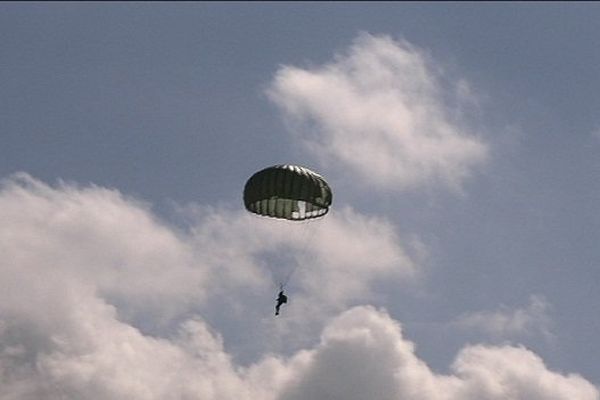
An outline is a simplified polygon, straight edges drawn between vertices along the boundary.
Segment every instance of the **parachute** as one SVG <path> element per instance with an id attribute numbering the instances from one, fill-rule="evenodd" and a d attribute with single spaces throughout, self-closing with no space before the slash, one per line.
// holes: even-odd
<path id="1" fill-rule="evenodd" d="M 243 201 L 246 209 L 250 212 L 263 216 L 280 219 L 299 221 L 321 217 L 327 214 L 332 202 L 332 192 L 326 181 L 318 174 L 304 167 L 286 164 L 269 167 L 257 172 L 249 178 L 244 187 Z"/>
<path id="2" fill-rule="evenodd" d="M 329 186 L 322 176 L 304 167 L 286 164 L 272 166 L 257 172 L 248 179 L 244 187 L 243 200 L 246 210 L 257 215 L 280 220 L 289 221 L 306 221 L 300 228 L 306 234 L 311 232 L 306 231 L 307 225 L 328 213 L 332 200 L 332 193 Z M 280 293 L 277 300 L 276 315 L 278 315 L 280 305 L 287 302 L 287 298 L 282 292 L 299 265 L 297 260 L 286 260 L 287 252 L 281 252 L 282 259 L 278 263 L 279 267 L 271 271 L 273 278 L 279 285 Z M 312 236 L 308 235 L 303 240 L 295 241 L 302 254 L 306 249 Z"/>

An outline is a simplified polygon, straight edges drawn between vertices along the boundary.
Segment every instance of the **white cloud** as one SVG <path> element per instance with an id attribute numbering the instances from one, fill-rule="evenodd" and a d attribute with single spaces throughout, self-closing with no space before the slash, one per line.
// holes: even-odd
<path id="1" fill-rule="evenodd" d="M 403 338 L 400 325 L 384 312 L 368 307 L 356 307 L 339 316 L 324 331 L 320 345 L 303 357 L 307 359 L 279 399 L 288 400 L 319 398 L 353 400 L 365 399 L 458 400 L 502 400 L 511 399 L 534 400 L 596 400 L 600 398 L 597 388 L 581 377 L 574 374 L 564 375 L 550 370 L 537 355 L 522 347 L 503 346 L 497 347 L 476 345 L 464 348 L 458 355 L 451 367 L 451 375 L 436 374 L 414 354 L 414 344 Z"/>
<path id="2" fill-rule="evenodd" d="M 321 321 L 349 304 L 369 298 L 372 282 L 383 279 L 401 280 L 412 275 L 416 268 L 403 251 L 393 227 L 376 218 L 363 216 L 346 207 L 312 224 L 293 224 L 253 217 L 242 211 L 202 208 L 192 231 L 176 230 L 154 217 L 147 205 L 123 196 L 118 191 L 95 187 L 80 188 L 65 183 L 53 188 L 24 174 L 3 181 L 0 194 L 0 398 L 42 398 L 53 393 L 46 381 L 77 394 L 80 389 L 86 398 L 120 398 L 121 393 L 130 393 L 135 398 L 164 398 L 172 383 L 161 383 L 172 367 L 199 374 L 208 356 L 190 356 L 190 349 L 174 332 L 176 324 L 206 327 L 206 317 L 185 323 L 192 315 L 205 315 L 218 325 L 222 314 L 244 334 L 245 346 L 261 348 L 265 339 L 286 331 L 291 343 L 318 329 Z M 277 324 L 272 315 L 274 289 L 272 278 L 296 267 L 291 302 Z M 202 393 L 215 389 L 199 389 L 195 379 L 188 389 Z M 221 350 L 216 356 L 219 360 L 230 357 Z M 145 392 L 140 386 L 154 379 Z M 177 379 L 172 385 L 189 385 Z M 148 329 L 155 336 L 150 336 L 139 328 Z M 210 339 L 204 332 L 201 341 Z"/>
<path id="3" fill-rule="evenodd" d="M 262 291 L 271 284 L 271 278 L 282 279 L 295 267 L 294 282 L 304 291 L 331 305 L 343 306 L 347 299 L 366 297 L 371 280 L 410 277 L 417 270 L 399 244 L 399 238 L 392 226 L 379 218 L 363 216 L 348 208 L 343 208 L 318 221 L 300 224 L 251 216 L 243 210 L 196 208 L 196 224 L 190 232 L 178 231 L 155 218 L 146 205 L 123 196 L 116 191 L 97 187 L 79 188 L 64 184 L 57 188 L 52 188 L 26 175 L 21 175 L 5 182 L 0 198 L 0 243 L 4 257 L 2 287 L 5 308 L 20 303 L 22 293 L 18 288 L 26 277 L 29 285 L 34 285 L 39 296 L 32 309 L 43 303 L 47 292 L 66 285 L 91 285 L 100 295 L 136 308 L 170 314 L 228 290 L 235 288 L 248 288 Z"/>
<path id="4" fill-rule="evenodd" d="M 269 96 L 281 109 L 292 124 L 296 124 L 296 132 L 301 143 L 330 167 L 339 166 L 348 169 L 357 177 L 377 186 L 389 188 L 401 188 L 435 182 L 440 182 L 457 189 L 465 177 L 487 158 L 487 146 L 473 134 L 472 129 L 459 115 L 475 100 L 465 80 L 456 82 L 453 99 L 448 100 L 449 93 L 443 89 L 440 69 L 418 48 L 405 41 L 394 41 L 390 37 L 361 34 L 345 54 L 337 54 L 333 61 L 318 68 L 304 69 L 292 66 L 284 66 L 279 69 L 268 91 Z"/>
<path id="5" fill-rule="evenodd" d="M 3 255 L 0 284 L 1 298 L 0 309 L 37 314 L 34 318 L 44 318 L 46 302 L 60 297 L 64 292 L 88 284 L 101 295 L 135 308 L 169 314 L 184 306 L 186 302 L 201 300 L 208 282 L 205 267 L 198 264 L 189 245 L 173 230 L 157 221 L 143 204 L 124 197 L 116 191 L 96 187 L 80 188 L 64 184 L 54 189 L 22 173 L 15 179 L 5 180 L 0 197 L 0 251 Z M 27 302 L 23 301 L 24 289 L 29 290 Z"/>
<path id="6" fill-rule="evenodd" d="M 522 308 L 512 309 L 502 306 L 499 310 L 493 311 L 482 311 L 461 315 L 453 324 L 463 329 L 479 331 L 491 336 L 493 339 L 503 339 L 535 335 L 540 335 L 546 339 L 551 339 L 553 336 L 550 330 L 551 320 L 548 314 L 550 306 L 543 296 L 532 295 L 528 305 Z"/>
<path id="7" fill-rule="evenodd" d="M 341 305 L 349 298 L 363 297 L 368 294 L 368 286 L 372 279 L 395 277 L 408 278 L 414 276 L 417 270 L 400 245 L 400 239 L 391 224 L 380 218 L 364 216 L 345 206 L 332 212 L 325 218 L 300 223 L 254 216 L 242 211 L 219 210 L 212 208 L 197 208 L 195 212 L 197 220 L 192 236 L 192 244 L 203 252 L 202 257 L 217 265 L 222 274 L 227 275 L 227 279 L 249 281 L 239 264 L 248 272 L 265 267 L 277 282 L 284 280 L 292 273 L 296 284 L 301 285 L 302 289 L 328 303 Z"/>
<path id="8" fill-rule="evenodd" d="M 368 300 L 371 283 L 378 279 L 398 279 L 412 275 L 416 268 L 398 245 L 393 226 L 344 208 L 316 225 L 307 224 L 309 240 L 292 225 L 231 212 L 202 208 L 197 213 L 197 224 L 191 232 L 179 232 L 157 220 L 147 207 L 116 192 L 96 187 L 80 188 L 63 184 L 55 189 L 25 175 L 4 182 L 0 195 L 0 359 L 0 398 L 17 400 L 40 399 L 216 400 L 325 398 L 334 399 L 399 399 L 559 399 L 598 400 L 598 391 L 582 377 L 551 372 L 536 355 L 522 348 L 473 346 L 461 351 L 449 376 L 436 374 L 414 354 L 414 345 L 402 337 L 400 325 L 384 312 L 370 307 L 355 307 L 330 320 L 351 302 Z M 225 345 L 226 330 L 219 332 L 206 316 L 214 310 L 227 314 L 229 305 L 223 303 L 223 291 L 235 289 L 230 306 L 240 311 L 230 329 L 243 331 L 246 347 L 287 332 L 286 341 L 295 334 L 307 334 L 300 324 L 307 323 L 320 331 L 325 324 L 320 344 L 310 344 L 286 356 L 271 349 L 243 367 Z M 269 308 L 267 325 L 256 317 L 256 297 L 263 297 L 270 278 L 269 254 L 290 248 L 291 258 L 304 265 L 295 274 L 295 293 L 282 318 L 274 319 Z M 170 320 L 168 329 L 144 333 L 129 316 L 140 312 L 145 320 Z M 317 319 L 309 314 L 313 303 L 324 306 Z"/>
<path id="9" fill-rule="evenodd" d="M 236 304 L 231 304 L 231 311 L 247 321 L 260 320 L 264 325 L 258 332 L 254 326 L 247 326 L 244 330 L 249 337 L 256 335 L 255 341 L 283 346 L 289 350 L 311 341 L 327 318 L 351 305 L 372 299 L 372 285 L 385 280 L 401 285 L 419 275 L 419 268 L 406 253 L 393 226 L 380 218 L 364 216 L 347 207 L 334 210 L 324 218 L 314 221 L 297 223 L 253 216 L 247 213 L 199 207 L 194 212 L 197 218 L 192 236 L 192 242 L 202 258 L 212 265 L 219 277 L 218 285 L 213 285 L 214 298 L 221 298 L 227 303 L 232 296 Z M 285 307 L 282 318 L 275 324 L 272 318 L 272 299 L 278 284 L 291 276 L 289 302 Z M 240 290 L 251 281 L 250 276 L 258 277 L 253 288 L 243 294 Z M 265 297 L 266 292 L 270 303 L 257 306 Z M 240 295 L 245 298 L 242 302 L 238 299 Z M 284 343 L 280 343 L 282 337 L 286 337 Z"/>

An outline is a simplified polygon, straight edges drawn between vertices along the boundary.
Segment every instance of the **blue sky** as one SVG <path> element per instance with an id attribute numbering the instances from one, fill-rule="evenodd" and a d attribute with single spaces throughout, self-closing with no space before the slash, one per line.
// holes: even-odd
<path id="1" fill-rule="evenodd" d="M 333 398 L 498 399 L 508 398 L 549 399 L 599 399 L 600 262 L 598 201 L 600 197 L 600 97 L 599 63 L 600 7 L 597 3 L 417 3 L 216 3 L 4 3 L 0 5 L 0 203 L 1 273 L 0 340 L 1 394 L 18 398 L 240 398 L 291 399 L 329 396 Z M 322 220 L 299 226 L 252 218 L 244 212 L 240 196 L 246 179 L 257 170 L 279 163 L 304 164 L 326 176 L 334 191 L 333 212 Z M 289 288 L 291 301 L 279 319 L 272 318 L 273 273 L 299 265 Z M 384 368 L 365 371 L 338 368 L 363 361 L 366 354 L 377 354 Z M 345 388 L 358 378 L 366 380 L 361 394 Z M 492 382 L 512 382 L 497 390 L 484 376 L 493 376 Z M 158 380 L 174 368 L 182 376 Z"/>

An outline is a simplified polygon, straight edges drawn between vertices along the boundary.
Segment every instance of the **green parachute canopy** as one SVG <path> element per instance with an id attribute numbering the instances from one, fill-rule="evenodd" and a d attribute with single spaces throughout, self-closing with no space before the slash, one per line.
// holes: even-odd
<path id="1" fill-rule="evenodd" d="M 245 207 L 249 211 L 259 215 L 276 218 L 299 221 L 323 216 L 327 213 L 332 202 L 332 192 L 326 181 L 318 174 L 304 167 L 293 165 L 276 165 L 262 170 L 251 176 L 245 185 L 243 197 Z"/>

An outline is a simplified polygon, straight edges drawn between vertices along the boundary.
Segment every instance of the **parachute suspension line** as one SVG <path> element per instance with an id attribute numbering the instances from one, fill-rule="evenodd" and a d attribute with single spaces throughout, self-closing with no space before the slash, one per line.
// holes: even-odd
<path id="1" fill-rule="evenodd" d="M 301 258 L 305 253 L 308 248 L 311 242 L 312 234 L 313 233 L 311 227 L 315 221 L 305 220 L 301 222 L 302 227 L 302 231 L 299 236 L 299 241 L 300 245 L 298 253 Z M 300 266 L 300 260 L 296 260 L 296 262 L 290 271 L 279 284 L 281 290 L 286 287 L 289 282 L 296 271 Z"/>
<path id="2" fill-rule="evenodd" d="M 302 257 L 306 252 L 313 243 L 315 232 L 317 224 L 321 223 L 323 221 L 312 219 L 309 219 L 301 221 L 302 227 L 301 241 L 302 245 L 298 254 Z M 282 287 L 286 287 L 292 277 L 297 269 L 302 265 L 298 261 L 293 267 L 286 277 L 283 282 Z"/>
<path id="3" fill-rule="evenodd" d="M 286 287 L 294 273 L 297 268 L 298 268 L 299 264 L 296 263 L 284 279 L 279 285 L 280 286 L 280 290 L 282 290 Z"/>
<path id="4" fill-rule="evenodd" d="M 282 164 L 265 168 L 253 174 L 246 182 L 243 193 L 243 203 L 248 212 L 262 216 L 303 225 L 303 235 L 294 234 L 299 240 L 291 243 L 291 247 L 297 249 L 290 251 L 289 255 L 297 257 L 291 269 L 282 280 L 277 281 L 281 288 L 286 286 L 300 264 L 309 245 L 309 238 L 299 238 L 310 234 L 307 227 L 309 220 L 319 219 L 327 214 L 332 204 L 332 192 L 330 187 L 323 177 L 307 168 L 302 166 L 286 164 Z"/>

